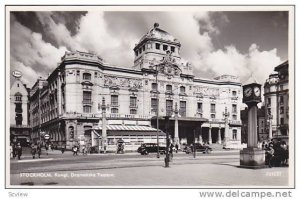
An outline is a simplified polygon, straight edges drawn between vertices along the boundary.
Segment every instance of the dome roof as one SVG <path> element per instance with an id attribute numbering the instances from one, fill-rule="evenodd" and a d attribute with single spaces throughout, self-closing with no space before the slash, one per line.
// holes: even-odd
<path id="1" fill-rule="evenodd" d="M 153 28 L 147 33 L 146 32 L 146 36 L 145 34 L 140 41 L 140 42 L 146 38 L 150 38 L 163 40 L 173 42 L 177 42 L 179 43 L 177 39 L 173 36 L 164 30 L 163 30 L 159 28 L 159 24 L 157 23 L 155 23 Z"/>

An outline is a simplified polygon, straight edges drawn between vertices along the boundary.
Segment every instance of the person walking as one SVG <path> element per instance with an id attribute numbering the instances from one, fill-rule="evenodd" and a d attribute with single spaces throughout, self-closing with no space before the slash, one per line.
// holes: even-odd
<path id="1" fill-rule="evenodd" d="M 41 154 L 41 144 L 39 144 L 41 143 L 37 144 L 37 150 L 38 158 L 40 158 Z"/>
<path id="2" fill-rule="evenodd" d="M 72 149 L 73 153 L 73 156 L 78 155 L 78 148 L 75 144 L 75 147 L 74 145 Z"/>
<path id="3" fill-rule="evenodd" d="M 18 159 L 19 161 L 21 159 L 22 153 L 22 147 L 20 143 L 19 141 L 16 147 L 16 151 Z"/>
<path id="4" fill-rule="evenodd" d="M 179 146 L 177 142 L 175 145 L 176 154 L 177 153 L 178 153 Z"/>
<path id="5" fill-rule="evenodd" d="M 61 153 L 64 154 L 66 146 L 64 145 L 66 144 L 62 144 L 61 149 Z"/>
<path id="6" fill-rule="evenodd" d="M 37 150 L 37 145 L 33 143 L 32 142 L 31 149 L 31 153 L 34 160 L 35 158 L 35 157 Z"/>

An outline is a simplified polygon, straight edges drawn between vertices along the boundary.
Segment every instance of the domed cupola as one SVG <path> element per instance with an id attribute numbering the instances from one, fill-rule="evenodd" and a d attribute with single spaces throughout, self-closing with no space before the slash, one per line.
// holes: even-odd
<path id="1" fill-rule="evenodd" d="M 140 40 L 136 45 L 134 49 L 135 56 L 134 63 L 134 68 L 139 69 L 149 69 L 150 66 L 158 64 L 162 60 L 167 56 L 167 52 L 171 52 L 173 61 L 180 63 L 180 49 L 181 45 L 179 41 L 173 36 L 164 30 L 160 29 L 158 23 L 155 23 L 153 28 L 146 33 Z"/>

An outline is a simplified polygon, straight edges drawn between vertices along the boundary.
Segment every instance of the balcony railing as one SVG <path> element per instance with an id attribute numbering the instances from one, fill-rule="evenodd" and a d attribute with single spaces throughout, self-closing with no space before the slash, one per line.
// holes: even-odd
<path id="1" fill-rule="evenodd" d="M 92 105 L 94 103 L 90 100 L 84 100 L 83 99 L 82 104 L 88 105 Z"/>

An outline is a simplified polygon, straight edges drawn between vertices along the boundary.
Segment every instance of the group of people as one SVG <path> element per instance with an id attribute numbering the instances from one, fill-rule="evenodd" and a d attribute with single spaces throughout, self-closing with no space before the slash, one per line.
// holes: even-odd
<path id="1" fill-rule="evenodd" d="M 17 143 L 11 143 L 10 148 L 10 153 L 12 158 L 16 158 L 17 157 L 19 161 L 21 159 L 22 153 L 22 147 L 20 142 Z"/>
<path id="2" fill-rule="evenodd" d="M 263 143 L 262 147 L 266 152 L 265 161 L 266 159 L 266 165 L 269 165 L 270 167 L 275 166 L 286 166 L 288 165 L 289 153 L 288 147 L 285 141 L 279 140 L 273 140 L 273 139 L 268 143 Z"/>

